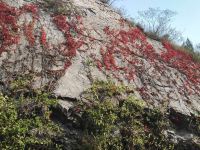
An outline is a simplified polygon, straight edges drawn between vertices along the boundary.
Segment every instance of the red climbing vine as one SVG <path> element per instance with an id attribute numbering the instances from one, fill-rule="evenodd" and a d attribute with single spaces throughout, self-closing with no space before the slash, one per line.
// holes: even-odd
<path id="1" fill-rule="evenodd" d="M 40 38 L 41 42 L 41 45 L 45 47 L 43 48 L 45 48 L 49 47 L 47 45 L 47 37 L 46 33 L 44 29 L 44 27 L 42 27 L 41 30 L 41 40 Z"/>
<path id="2" fill-rule="evenodd" d="M 185 76 L 187 80 L 185 82 L 183 86 L 190 94 L 195 93 L 197 94 L 198 93 L 200 89 L 198 85 L 200 82 L 200 63 L 194 61 L 192 56 L 188 53 L 181 50 L 174 50 L 171 44 L 167 41 L 163 41 L 163 45 L 166 50 L 166 52 L 163 52 L 161 55 L 161 59 L 170 66 L 177 69 L 180 72 Z M 197 85 L 193 90 L 194 92 L 191 91 L 192 84 L 193 85 Z"/>
<path id="3" fill-rule="evenodd" d="M 17 24 L 17 19 L 19 15 L 19 11 L 16 8 L 12 7 L 9 6 L 4 3 L 0 3 L 0 36 L 0 42 L 1 40 L 0 47 L 0 54 L 6 50 L 6 49 L 14 44 L 18 44 L 20 38 L 18 34 L 19 26 Z"/>
<path id="4" fill-rule="evenodd" d="M 167 51 L 162 53 L 161 56 L 162 60 L 171 65 L 172 67 L 177 69 L 184 74 L 187 78 L 189 82 L 195 83 L 199 83 L 200 81 L 200 73 L 199 68 L 200 70 L 200 64 L 194 61 L 192 57 L 189 53 L 179 50 L 175 50 L 173 49 L 171 44 L 167 41 L 163 41 L 163 42 L 164 49 L 165 47 Z"/>
<path id="5" fill-rule="evenodd" d="M 79 48 L 82 46 L 83 42 L 82 40 L 78 39 L 79 38 L 79 34 L 78 34 L 80 31 L 77 26 L 75 22 L 80 20 L 79 16 L 78 19 L 79 20 L 71 20 L 71 22 L 67 20 L 67 17 L 63 15 L 58 15 L 53 17 L 53 22 L 57 25 L 58 29 L 62 31 L 63 32 L 65 37 L 65 41 L 64 45 L 66 46 L 64 50 L 60 52 L 64 55 L 69 58 L 67 60 L 65 63 L 65 64 L 64 68 L 67 69 L 71 64 L 71 59 L 76 56 L 77 50 Z M 72 35 L 73 33 L 76 34 L 76 38 Z"/>
<path id="6" fill-rule="evenodd" d="M 27 4 L 21 7 L 23 8 L 19 9 L 21 10 L 21 13 L 29 12 L 30 13 L 33 15 L 34 19 L 38 19 L 39 17 L 38 12 L 39 10 L 37 5 L 32 3 L 31 4 Z"/>
<path id="7" fill-rule="evenodd" d="M 24 33 L 30 45 L 30 46 L 34 46 L 35 42 L 34 27 L 35 23 L 35 19 L 33 19 L 30 23 L 29 22 L 27 26 L 25 23 L 24 28 Z"/>
<path id="8" fill-rule="evenodd" d="M 200 82 L 200 64 L 194 61 L 191 55 L 180 50 L 175 50 L 169 42 L 165 41 L 162 42 L 164 49 L 161 54 L 155 52 L 153 47 L 140 29 L 134 27 L 126 26 L 127 29 L 112 29 L 108 26 L 103 30 L 107 37 L 105 44 L 100 49 L 100 58 L 97 54 L 92 54 L 92 57 L 96 63 L 97 67 L 102 71 L 107 72 L 119 80 L 126 79 L 129 81 L 135 81 L 135 77 L 142 76 L 146 71 L 145 60 L 157 71 L 163 76 L 167 67 L 175 68 L 186 77 L 186 81 L 183 83 L 183 87 L 190 93 L 194 91 L 197 93 L 200 89 L 197 85 L 194 90 L 191 90 L 193 85 Z M 23 6 L 19 8 L 12 7 L 0 1 L 0 54 L 5 51 L 8 51 L 9 47 L 19 44 L 21 31 L 24 31 L 24 34 L 31 47 L 36 46 L 36 40 L 39 40 L 42 48 L 46 49 L 45 53 L 51 50 L 47 38 L 46 28 L 38 23 L 40 19 L 39 14 L 39 9 L 37 5 L 32 3 Z M 53 22 L 56 26 L 63 34 L 65 38 L 64 42 L 59 45 L 55 48 L 62 57 L 64 61 L 63 70 L 65 70 L 72 65 L 72 60 L 77 54 L 77 50 L 84 44 L 83 35 L 83 22 L 81 16 L 73 16 L 69 18 L 63 15 L 52 15 Z M 18 26 L 18 18 L 25 13 L 31 14 L 32 18 L 28 23 L 25 19 L 25 22 L 23 26 Z M 145 98 L 149 98 L 148 89 L 144 83 L 142 87 L 137 89 Z M 40 32 L 40 37 L 38 38 L 34 28 L 38 27 Z M 120 24 L 125 28 L 126 20 L 119 20 Z M 97 40 L 94 37 L 88 37 L 90 42 Z M 165 82 L 169 84 L 169 81 Z"/>
<path id="9" fill-rule="evenodd" d="M 146 72 L 144 61 L 148 61 L 151 65 L 153 67 L 163 76 L 168 78 L 167 84 L 170 84 L 170 78 L 165 75 L 165 71 L 170 67 L 175 68 L 186 77 L 186 79 L 182 86 L 189 94 L 197 94 L 200 90 L 198 86 L 200 82 L 200 64 L 195 62 L 190 54 L 180 50 L 175 50 L 168 41 L 163 41 L 163 46 L 166 50 L 163 49 L 163 53 L 156 53 L 152 45 L 148 41 L 146 37 L 140 29 L 132 27 L 126 30 L 122 30 L 110 29 L 108 26 L 103 29 L 105 33 L 108 37 L 108 41 L 106 45 L 101 47 L 100 53 L 102 58 L 96 57 L 94 59 L 99 70 L 104 70 L 108 72 L 114 77 L 120 81 L 125 78 L 129 81 L 134 81 L 136 76 L 139 77 Z M 145 86 L 152 81 L 148 81 L 140 88 L 138 88 L 139 93 L 143 96 L 144 99 L 151 98 L 149 97 L 148 88 Z M 156 76 L 152 78 L 160 79 Z M 180 94 L 184 91 L 180 90 Z"/>
<path id="10" fill-rule="evenodd" d="M 132 28 L 126 31 L 125 30 L 121 30 L 117 31 L 118 30 L 112 30 L 108 27 L 104 27 L 104 32 L 106 33 L 110 40 L 106 46 L 101 48 L 100 52 L 102 57 L 102 60 L 96 59 L 97 65 L 99 69 L 103 69 L 111 71 L 111 72 L 115 77 L 119 78 L 120 73 L 121 74 L 125 75 L 125 78 L 129 80 L 129 81 L 134 80 L 135 72 L 135 67 L 140 61 L 134 56 L 143 57 L 144 57 L 153 61 L 153 60 L 156 55 L 154 51 L 153 50 L 153 46 L 147 42 L 147 40 L 143 33 L 138 29 L 136 28 Z M 116 61 L 121 61 L 120 63 Z M 124 65 L 120 65 L 123 64 L 124 62 Z"/>
<path id="11" fill-rule="evenodd" d="M 36 26 L 38 29 L 39 13 L 39 9 L 37 5 L 33 3 L 26 4 L 19 8 L 12 7 L 6 4 L 7 3 L 0 2 L 0 32 L 1 30 L 0 39 L 1 43 L 0 44 L 0 54 L 5 51 L 7 51 L 10 46 L 14 45 L 19 44 L 20 38 L 19 33 L 20 35 L 20 31 L 24 31 L 24 34 L 31 47 L 34 47 L 37 39 L 35 31 Z M 79 29 L 78 27 L 78 23 L 82 24 L 82 20 L 80 16 L 76 16 L 69 20 L 66 16 L 62 15 L 55 15 L 57 16 L 53 16 L 53 21 L 56 25 L 60 31 L 62 31 L 65 37 L 65 43 L 62 44 L 65 46 L 64 50 L 60 51 L 60 54 L 64 56 L 66 61 L 63 67 L 66 69 L 72 64 L 71 59 L 76 56 L 77 50 L 77 49 L 81 47 L 83 43 L 81 39 L 79 38 L 79 34 L 77 33 L 81 33 L 80 27 Z M 48 49 L 47 36 L 46 32 L 43 26 L 41 26 L 40 29 L 41 32 L 40 37 L 40 43 L 43 48 Z M 32 18 L 29 22 L 25 20 L 25 22 L 22 27 L 18 25 L 18 20 L 21 15 L 26 13 L 30 13 L 32 17 Z"/>
<path id="12" fill-rule="evenodd" d="M 11 46 L 19 43 L 20 39 L 19 33 L 21 28 L 18 24 L 18 20 L 20 15 L 26 12 L 29 12 L 33 14 L 33 20 L 28 25 L 24 25 L 24 31 L 28 41 L 29 41 L 30 45 L 32 45 L 33 46 L 35 41 L 35 37 L 33 32 L 34 28 L 35 19 L 38 18 L 38 13 L 37 15 L 38 10 L 37 6 L 33 4 L 31 4 L 25 5 L 20 8 L 16 9 L 18 8 L 12 7 L 10 6 L 5 3 L 1 2 L 0 5 L 0 32 L 1 30 L 0 38 L 1 36 L 0 54 L 5 51 Z"/>

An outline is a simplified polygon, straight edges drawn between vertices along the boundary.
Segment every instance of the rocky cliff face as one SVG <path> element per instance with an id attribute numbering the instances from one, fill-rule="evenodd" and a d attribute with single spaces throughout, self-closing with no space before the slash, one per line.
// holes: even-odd
<path id="1" fill-rule="evenodd" d="M 176 125 L 186 124 L 181 130 L 171 130 L 167 132 L 177 140 L 191 140 L 195 137 L 199 137 L 199 133 L 194 133 L 191 128 L 192 118 L 199 120 L 200 104 L 200 64 L 194 61 L 190 55 L 184 52 L 178 50 L 174 50 L 168 41 L 157 41 L 150 39 L 144 35 L 141 30 L 136 28 L 117 13 L 105 4 L 97 0 L 75 0 L 71 1 L 67 0 L 56 1 L 50 0 L 34 0 L 30 2 L 23 0 L 0 0 L 0 55 L 0 78 L 3 86 L 8 85 L 17 75 L 30 74 L 34 75 L 34 80 L 32 84 L 34 88 L 46 87 L 48 91 L 53 91 L 54 95 L 60 98 L 60 106 L 67 112 L 70 107 L 73 107 L 73 100 L 80 100 L 83 92 L 88 89 L 95 80 L 111 80 L 118 84 L 122 83 L 133 88 L 137 97 L 146 101 L 149 107 L 163 107 L 169 110 L 172 122 Z"/>

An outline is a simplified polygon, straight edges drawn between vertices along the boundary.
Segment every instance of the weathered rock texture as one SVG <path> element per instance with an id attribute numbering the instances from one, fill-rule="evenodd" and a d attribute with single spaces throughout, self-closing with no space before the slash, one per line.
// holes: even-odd
<path id="1" fill-rule="evenodd" d="M 153 106 L 166 105 L 169 109 L 188 117 L 192 115 L 199 117 L 200 107 L 200 64 L 193 61 L 190 55 L 178 50 L 174 50 L 167 41 L 160 42 L 149 39 L 138 29 L 130 24 L 117 13 L 106 5 L 97 0 L 77 0 L 71 1 L 67 0 L 57 1 L 48 1 L 36 0 L 32 2 L 28 2 L 24 0 L 0 0 L 0 55 L 0 78 L 3 83 L 7 84 L 19 74 L 34 74 L 34 81 L 33 86 L 36 88 L 48 85 L 48 89 L 54 91 L 56 96 L 74 99 L 79 99 L 82 92 L 90 87 L 91 83 L 96 79 L 103 80 L 112 80 L 118 83 L 122 83 L 135 88 L 135 93 L 138 97 L 143 99 Z M 62 100 L 60 105 L 70 107 L 73 105 L 65 105 Z"/>

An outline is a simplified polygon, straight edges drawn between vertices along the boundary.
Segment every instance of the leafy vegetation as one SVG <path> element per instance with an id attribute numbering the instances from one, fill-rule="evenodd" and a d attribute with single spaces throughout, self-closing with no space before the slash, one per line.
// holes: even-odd
<path id="1" fill-rule="evenodd" d="M 51 107 L 56 105 L 57 103 L 56 99 L 51 99 L 48 94 L 41 91 L 31 90 L 28 91 L 28 95 L 26 89 L 30 83 L 29 84 L 30 79 L 27 78 L 20 77 L 11 83 L 11 90 L 13 95 L 9 96 L 3 95 L 1 92 L 0 97 L 0 149 L 12 150 L 25 149 L 49 149 L 47 148 L 59 149 L 59 145 L 55 141 L 56 137 L 61 136 L 61 131 L 60 127 L 51 120 L 51 115 L 52 113 L 50 109 Z"/>
<path id="2" fill-rule="evenodd" d="M 48 11 L 52 11 L 55 14 L 57 14 L 62 15 L 60 14 L 66 15 L 77 14 L 78 12 L 76 8 L 72 3 L 73 2 L 68 1 L 64 2 L 66 1 L 49 0 L 44 0 L 43 4 L 46 9 L 47 7 Z"/>
<path id="3" fill-rule="evenodd" d="M 190 55 L 191 55 L 192 59 L 193 57 L 194 62 L 195 62 L 199 63 L 200 61 L 200 53 L 198 51 L 194 51 L 193 45 L 192 44 L 188 42 L 187 46 L 184 42 L 181 46 L 173 42 L 170 42 L 172 46 L 173 49 L 177 51 L 181 51 L 185 52 Z"/>
<path id="4" fill-rule="evenodd" d="M 82 142 L 86 149 L 174 149 L 174 145 L 164 136 L 164 130 L 169 126 L 169 121 L 165 113 L 158 110 L 146 108 L 144 101 L 135 98 L 132 90 L 125 86 L 118 86 L 111 82 L 95 81 L 91 88 L 83 95 L 86 100 L 89 101 L 88 105 L 84 104 L 81 105 L 84 111 L 81 120 L 81 126 L 85 132 Z M 31 89 L 32 76 L 20 76 L 10 84 L 10 94 L 7 95 L 0 93 L 0 149 L 59 149 L 60 147 L 55 139 L 61 135 L 61 130 L 59 126 L 51 120 L 51 108 L 57 104 L 56 99 L 50 98 L 49 94 L 39 90 L 35 90 Z M 131 61 L 126 58 L 129 67 L 124 67 L 117 66 L 113 52 L 122 54 L 125 58 L 129 56 L 133 57 L 133 52 L 127 47 L 127 43 L 131 43 L 133 48 L 140 49 L 141 55 L 153 60 L 158 57 L 154 53 L 152 45 L 148 43 L 146 38 L 140 30 L 135 29 L 127 31 L 120 30 L 118 35 L 120 38 L 113 39 L 112 46 L 106 46 L 114 49 L 101 49 L 102 63 L 97 62 L 100 70 L 104 64 L 104 69 L 111 70 L 112 74 L 119 78 L 117 73 L 121 71 L 129 75 L 125 78 L 129 80 L 134 80 L 135 70 L 134 66 L 138 61 Z M 64 67 L 65 70 L 72 64 L 71 59 L 76 56 L 76 51 L 83 43 L 83 41 L 76 41 L 73 37 L 80 32 L 77 28 L 77 26 L 68 20 L 72 20 L 63 15 L 77 14 L 71 3 L 67 5 L 54 0 L 45 0 L 45 6 L 53 12 L 53 21 L 59 29 L 63 32 L 66 39 L 66 46 L 70 50 L 63 55 L 68 57 Z M 3 21 L 0 21 L 5 30 L 2 34 L 5 37 L 4 44 L 0 50 L 0 53 L 5 51 L 5 48 L 18 43 L 19 39 L 18 34 L 17 18 L 19 15 L 16 10 L 23 12 L 30 12 L 33 16 L 33 22 L 25 26 L 25 34 L 28 41 L 32 47 L 35 43 L 35 38 L 33 32 L 34 28 L 34 20 L 37 16 L 38 9 L 36 5 L 25 5 L 23 8 L 15 9 L 1 2 L 0 7 L 5 10 L 0 15 Z M 200 81 L 196 79 L 198 75 L 191 73 L 195 68 L 200 67 L 194 64 L 194 68 L 184 66 L 193 60 L 184 53 L 175 52 L 173 47 L 169 43 L 165 43 L 166 53 L 162 54 L 160 58 L 164 58 L 165 62 L 185 73 L 194 82 Z M 46 40 L 45 28 L 41 27 L 41 45 L 45 48 L 48 44 Z M 114 31 L 107 27 L 103 30 L 108 36 L 113 35 Z M 120 41 L 125 46 L 118 50 Z M 86 63 L 88 65 L 93 65 L 89 59 Z M 195 125 L 199 132 L 199 121 Z M 13 15 L 6 17 L 5 14 L 9 14 L 13 11 Z M 82 19 L 76 16 L 77 23 Z M 12 27 L 13 35 L 9 32 Z M 144 93 L 144 89 L 140 89 L 141 93 Z M 176 62 L 171 64 L 173 58 Z M 137 44 L 139 39 L 141 45 Z M 183 58 L 188 61 L 182 61 Z M 75 34 L 74 36 L 71 32 Z"/>
<path id="5" fill-rule="evenodd" d="M 127 91 L 130 93 L 131 90 L 124 86 L 117 86 L 111 82 L 96 81 L 93 85 L 91 89 L 87 91 L 87 99 L 89 99 L 88 94 L 89 93 L 91 99 L 94 100 L 94 104 L 89 107 L 84 107 L 85 111 L 83 117 L 82 124 L 86 133 L 82 141 L 86 148 L 87 149 L 111 149 L 118 149 L 116 150 L 126 149 L 173 149 L 174 145 L 165 137 L 163 133 L 165 128 L 168 126 L 169 122 L 164 113 L 163 113 L 158 110 L 149 109 L 145 107 L 144 101 L 136 99 L 132 94 L 127 95 L 127 97 L 123 99 L 120 97 L 118 103 L 113 103 L 113 97 L 118 97 Z"/>

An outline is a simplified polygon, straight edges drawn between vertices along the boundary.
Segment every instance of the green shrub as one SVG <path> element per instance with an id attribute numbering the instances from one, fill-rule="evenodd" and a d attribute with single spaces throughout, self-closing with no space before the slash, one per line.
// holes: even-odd
<path id="1" fill-rule="evenodd" d="M 44 7 L 51 11 L 55 14 L 61 14 L 66 15 L 77 14 L 78 12 L 78 11 L 74 5 L 73 5 L 71 1 L 63 1 L 59 0 L 61 1 L 55 0 L 44 0 Z"/>
<path id="2" fill-rule="evenodd" d="M 85 109 L 82 120 L 82 124 L 85 131 L 85 135 L 83 140 L 83 144 L 88 146 L 91 145 L 90 149 L 95 149 L 99 150 L 104 149 L 110 150 L 117 149 L 115 150 L 128 149 L 173 149 L 173 144 L 165 137 L 163 133 L 164 129 L 168 126 L 168 120 L 166 119 L 164 114 L 157 110 L 149 109 L 145 107 L 144 101 L 136 99 L 132 94 L 128 95 L 125 99 L 120 99 L 118 104 L 114 105 L 112 101 L 113 97 L 125 94 L 128 90 L 130 93 L 130 89 L 124 86 L 117 86 L 111 82 L 95 81 L 92 88 L 87 91 L 92 99 L 93 99 L 95 104 Z M 87 94 L 87 100 L 89 97 Z"/>
<path id="3" fill-rule="evenodd" d="M 23 92 L 25 91 L 27 92 L 26 88 L 30 83 L 28 78 L 21 77 L 11 83 L 11 93 L 21 90 L 21 94 L 16 98 L 16 94 L 7 96 L 0 93 L 0 149 L 10 150 L 29 149 L 59 149 L 59 145 L 55 141 L 56 138 L 61 135 L 61 130 L 58 124 L 56 124 L 51 120 L 51 116 L 52 112 L 51 113 L 50 107 L 54 106 L 58 103 L 56 99 L 50 99 L 48 94 L 44 92 L 40 91 L 32 90 L 28 90 L 29 94 L 25 96 Z"/>

